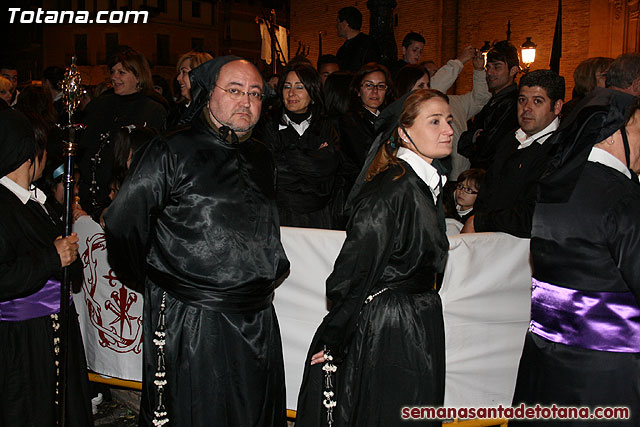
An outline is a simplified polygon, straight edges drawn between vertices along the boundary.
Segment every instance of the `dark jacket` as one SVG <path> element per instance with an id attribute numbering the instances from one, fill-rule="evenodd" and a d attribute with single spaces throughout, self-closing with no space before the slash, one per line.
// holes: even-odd
<path id="1" fill-rule="evenodd" d="M 254 133 L 257 139 L 264 143 L 272 153 L 277 173 L 276 182 L 276 198 L 281 225 L 288 226 L 321 228 L 330 229 L 335 228 L 336 223 L 332 207 L 335 196 L 338 192 L 338 175 L 342 162 L 338 147 L 338 134 L 330 120 L 324 117 L 312 118 L 311 123 L 301 137 L 294 128 L 283 121 L 282 112 L 277 112 L 264 118 Z"/>
<path id="2" fill-rule="evenodd" d="M 491 99 L 469 124 L 468 130 L 461 134 L 458 144 L 458 153 L 468 158 L 471 163 L 471 168 L 477 168 L 488 169 L 491 165 L 496 152 L 496 147 L 503 137 L 519 127 L 517 119 L 517 105 L 518 89 L 515 83 L 493 95 Z M 475 134 L 479 129 L 483 130 L 474 139 Z"/>
<path id="3" fill-rule="evenodd" d="M 370 36 L 362 33 L 360 33 L 353 38 L 346 41 L 338 50 L 336 55 L 338 59 L 340 70 L 356 72 L 365 64 L 372 62 L 380 62 L 380 52 L 376 44 Z"/>
<path id="4" fill-rule="evenodd" d="M 500 141 L 499 148 L 492 165 L 488 170 L 474 206 L 474 227 L 477 232 L 492 231 L 499 231 L 508 233 L 518 237 L 529 237 L 531 232 L 531 224 L 536 196 L 537 182 L 545 170 L 557 146 L 547 143 L 540 144 L 535 141 L 529 146 L 518 150 L 519 143 L 513 134 L 509 134 Z"/>

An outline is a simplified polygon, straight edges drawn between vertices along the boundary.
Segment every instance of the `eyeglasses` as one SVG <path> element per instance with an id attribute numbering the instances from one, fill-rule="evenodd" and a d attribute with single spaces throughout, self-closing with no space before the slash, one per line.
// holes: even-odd
<path id="1" fill-rule="evenodd" d="M 473 195 L 478 194 L 478 191 L 474 190 L 471 188 L 467 187 L 460 183 L 461 184 L 457 184 L 457 189 L 462 191 L 467 194 L 471 194 Z"/>
<path id="2" fill-rule="evenodd" d="M 216 85 L 215 86 L 228 94 L 232 100 L 238 100 L 242 98 L 246 95 L 248 95 L 250 100 L 255 101 L 260 101 L 264 98 L 264 94 L 258 91 L 248 91 L 248 92 L 237 90 L 239 89 L 233 88 L 226 89 Z"/>
<path id="3" fill-rule="evenodd" d="M 389 86 L 385 83 L 378 83 L 376 84 L 372 82 L 364 82 L 361 87 L 363 87 L 370 91 L 374 89 L 375 88 L 380 91 L 386 91 L 388 87 Z"/>

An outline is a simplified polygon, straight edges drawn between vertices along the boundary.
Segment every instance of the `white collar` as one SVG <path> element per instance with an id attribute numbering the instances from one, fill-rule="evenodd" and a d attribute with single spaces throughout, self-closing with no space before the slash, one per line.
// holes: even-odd
<path id="1" fill-rule="evenodd" d="M 441 176 L 435 168 L 416 153 L 404 147 L 400 147 L 397 153 L 397 157 L 403 160 L 409 165 L 422 181 L 426 183 L 430 189 L 435 203 L 440 192 L 440 185 L 444 186 L 447 180 L 446 176 Z M 443 182 L 440 184 L 440 179 Z"/>
<path id="2" fill-rule="evenodd" d="M 524 131 L 520 127 L 516 132 L 515 137 L 520 143 L 517 149 L 522 149 L 528 147 L 535 141 L 542 145 L 551 135 L 559 126 L 559 119 L 557 116 L 549 125 L 542 130 L 528 138 Z"/>
<path id="3" fill-rule="evenodd" d="M 290 125 L 301 137 L 310 125 L 312 114 L 306 119 L 299 124 L 295 123 L 288 117 L 286 113 L 283 113 L 283 120 L 286 124 L 279 124 L 278 130 L 284 130 Z"/>
<path id="4" fill-rule="evenodd" d="M 27 190 L 6 176 L 0 178 L 0 184 L 4 185 L 6 188 L 16 195 L 23 204 L 25 204 L 31 199 L 43 205 L 45 202 L 47 197 L 42 191 L 33 186 L 31 190 Z"/>
<path id="5" fill-rule="evenodd" d="M 608 152 L 598 147 L 594 146 L 591 151 L 587 160 L 595 163 L 599 163 L 614 169 L 622 173 L 630 179 L 631 179 L 631 175 L 625 164 L 620 161 L 619 159 Z"/>

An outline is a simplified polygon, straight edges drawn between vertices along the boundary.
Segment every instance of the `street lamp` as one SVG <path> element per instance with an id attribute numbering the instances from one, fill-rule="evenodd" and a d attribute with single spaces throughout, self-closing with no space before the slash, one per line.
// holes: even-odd
<path id="1" fill-rule="evenodd" d="M 528 72 L 531 65 L 535 60 L 536 50 L 537 45 L 531 40 L 531 37 L 526 37 L 526 41 L 522 44 L 521 49 L 521 53 L 522 61 L 525 66 L 524 73 Z"/>

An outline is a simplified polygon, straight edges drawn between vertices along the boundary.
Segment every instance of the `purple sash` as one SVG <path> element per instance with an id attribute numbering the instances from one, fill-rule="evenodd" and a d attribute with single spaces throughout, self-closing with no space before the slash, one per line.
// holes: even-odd
<path id="1" fill-rule="evenodd" d="M 627 353 L 640 353 L 640 308 L 632 292 L 585 292 L 553 285 L 533 279 L 530 331 L 550 341 L 592 350 Z"/>
<path id="2" fill-rule="evenodd" d="M 46 283 L 39 291 L 26 297 L 16 299 L 4 302 L 0 302 L 0 321 L 10 321 L 15 322 L 28 320 L 60 312 L 60 292 L 61 284 L 59 280 L 51 278 Z"/>

